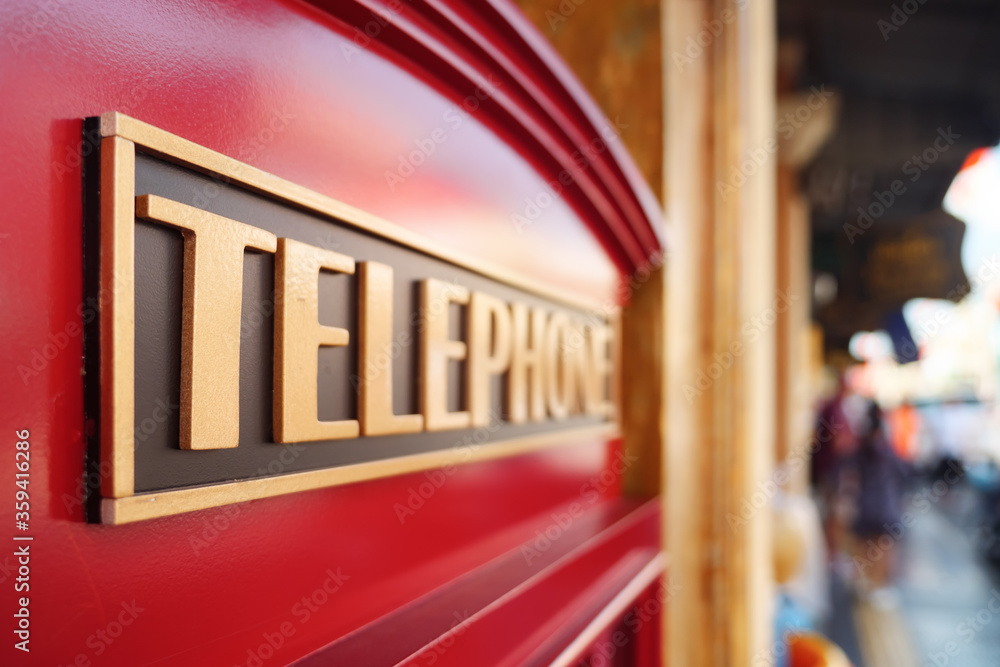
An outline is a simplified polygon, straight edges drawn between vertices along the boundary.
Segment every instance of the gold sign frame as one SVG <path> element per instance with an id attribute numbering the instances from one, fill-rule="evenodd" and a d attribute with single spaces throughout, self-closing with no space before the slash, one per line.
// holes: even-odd
<path id="1" fill-rule="evenodd" d="M 100 454 L 102 471 L 100 517 L 104 524 L 122 524 L 246 501 L 459 464 L 503 458 L 550 447 L 620 437 L 618 374 L 621 336 L 613 336 L 609 421 L 600 424 L 508 439 L 469 450 L 453 448 L 355 464 L 208 485 L 135 494 L 134 426 L 135 278 L 134 254 L 136 205 L 135 168 L 137 151 L 237 184 L 250 191 L 368 233 L 503 283 L 589 312 L 599 313 L 617 330 L 620 322 L 618 309 L 605 306 L 445 248 L 411 231 L 115 111 L 100 116 L 101 149 L 100 154 Z"/>

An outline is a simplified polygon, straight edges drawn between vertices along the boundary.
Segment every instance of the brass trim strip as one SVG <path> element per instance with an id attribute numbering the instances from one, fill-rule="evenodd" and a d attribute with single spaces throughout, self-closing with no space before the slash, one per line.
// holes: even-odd
<path id="1" fill-rule="evenodd" d="M 134 494 L 134 195 L 135 145 L 119 136 L 102 139 L 101 160 L 101 258 L 99 308 L 100 315 L 101 449 L 102 473 L 101 492 L 104 497 L 125 497 Z M 102 471 L 110 465 L 107 475 Z"/>
<path id="2" fill-rule="evenodd" d="M 301 472 L 284 475 L 136 495 L 125 498 L 106 498 L 102 500 L 101 510 L 102 524 L 123 524 L 241 502 L 415 472 L 445 466 L 492 460 L 513 456 L 548 447 L 582 445 L 586 439 L 601 440 L 620 436 L 617 424 L 609 423 L 595 426 L 512 439 L 484 445 L 476 449 L 456 448 L 346 466 Z"/>
<path id="3" fill-rule="evenodd" d="M 119 136 L 149 150 L 151 154 L 192 168 L 203 173 L 222 175 L 254 191 L 334 219 L 345 224 L 458 266 L 497 281 L 576 308 L 608 317 L 618 310 L 617 305 L 610 308 L 596 300 L 546 285 L 536 280 L 498 266 L 469 257 L 464 253 L 456 252 L 417 233 L 344 203 L 283 179 L 118 112 L 108 112 L 101 115 L 100 129 L 103 137 Z"/>

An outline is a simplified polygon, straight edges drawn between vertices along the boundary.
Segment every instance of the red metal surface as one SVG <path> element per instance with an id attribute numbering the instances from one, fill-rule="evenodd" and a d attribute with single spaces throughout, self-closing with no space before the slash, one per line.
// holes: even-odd
<path id="1" fill-rule="evenodd" d="M 431 83 L 459 99 L 478 86 L 494 90 L 483 104 L 479 117 L 503 134 L 539 169 L 549 183 L 556 183 L 563 172 L 573 176 L 573 183 L 562 189 L 562 195 L 573 204 L 604 243 L 611 256 L 629 273 L 645 263 L 659 247 L 657 228 L 648 221 L 656 216 L 656 207 L 645 184 L 633 172 L 622 171 L 621 163 L 631 163 L 620 149 L 607 121 L 599 116 L 580 89 L 572 90 L 572 77 L 551 67 L 556 60 L 542 39 L 505 3 L 480 1 L 464 4 L 443 2 L 405 3 L 394 0 L 354 0 L 350 2 L 314 0 L 316 5 L 355 25 L 368 25 L 377 16 L 379 47 L 421 69 Z M 607 140 L 589 146 L 593 139 Z M 577 155 L 592 159 L 579 161 Z"/>
<path id="2" fill-rule="evenodd" d="M 509 460 L 467 466 L 444 478 L 421 474 L 277 498 L 119 527 L 86 525 L 80 503 L 84 450 L 80 322 L 94 313 L 82 300 L 80 151 L 81 118 L 116 109 L 479 256 L 593 298 L 615 301 L 617 276 L 657 250 L 655 211 L 617 146 L 596 156 L 576 185 L 544 206 L 526 229 L 511 223 L 564 167 L 566 154 L 594 132 L 596 113 L 527 28 L 501 3 L 429 3 L 398 11 L 420 29 L 406 31 L 383 25 L 354 2 L 337 3 L 336 17 L 290 0 L 4 2 L 0 14 L 0 115 L 7 130 L 0 169 L 0 343 L 0 540 L 13 536 L 14 431 L 31 430 L 31 652 L 27 659 L 6 640 L 0 648 L 0 665 L 273 665 L 286 663 L 392 612 L 523 543 L 551 523 L 550 514 L 576 501 L 594 507 L 619 495 L 617 484 L 601 477 L 618 443 L 589 442 Z M 14 547 L 0 551 L 0 599 L 8 611 L 14 607 Z M 505 93 L 465 114 L 463 105 L 492 71 Z M 414 514 L 401 523 L 397 512 L 425 482 L 434 488 Z M 374 40 L 351 39 L 375 19 Z M 399 183 L 386 178 L 407 164 L 415 168 Z"/>
<path id="3" fill-rule="evenodd" d="M 442 667 L 461 667 L 467 665 L 528 665 L 540 667 L 551 664 L 602 608 L 648 564 L 657 552 L 659 525 L 658 503 L 654 500 L 587 543 L 583 544 L 533 578 L 512 589 L 508 594 L 434 641 L 402 663 L 402 667 L 415 667 L 433 662 Z"/>
<path id="4" fill-rule="evenodd" d="M 411 665 L 455 665 L 548 664 L 628 580 L 655 556 L 658 532 L 658 509 L 654 500 L 639 508 L 634 500 L 598 502 L 594 507 L 572 514 L 564 510 L 551 511 L 532 539 L 357 632 L 336 641 L 297 663 L 295 667 L 319 667 L 330 664 Z"/>

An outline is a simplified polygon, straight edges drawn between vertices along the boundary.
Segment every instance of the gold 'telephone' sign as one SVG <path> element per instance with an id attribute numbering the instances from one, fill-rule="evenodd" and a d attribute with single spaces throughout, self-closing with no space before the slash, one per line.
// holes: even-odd
<path id="1" fill-rule="evenodd" d="M 99 179 L 88 192 L 99 188 L 99 344 L 87 350 L 99 358 L 99 383 L 92 383 L 99 407 L 103 522 L 119 523 L 466 461 L 511 455 L 543 446 L 613 436 L 613 310 L 597 308 L 496 269 L 484 268 L 384 221 L 125 116 L 113 112 L 100 118 Z M 462 439 L 480 442 L 474 450 L 459 450 Z"/>

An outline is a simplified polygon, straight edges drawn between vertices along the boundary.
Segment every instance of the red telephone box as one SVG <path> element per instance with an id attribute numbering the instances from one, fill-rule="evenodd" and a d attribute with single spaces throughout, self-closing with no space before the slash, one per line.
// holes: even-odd
<path id="1" fill-rule="evenodd" d="M 667 591 L 659 539 L 659 500 L 625 495 L 621 480 L 644 461 L 623 448 L 617 398 L 622 381 L 618 312 L 662 253 L 657 205 L 606 120 L 545 42 L 508 1 L 390 1 L 163 0 L 148 2 L 55 0 L 6 8 L 0 77 L 6 126 L 0 266 L 4 505 L 8 549 L 0 559 L 7 637 L 0 663 L 16 665 L 490 665 L 659 665 L 660 618 Z"/>

